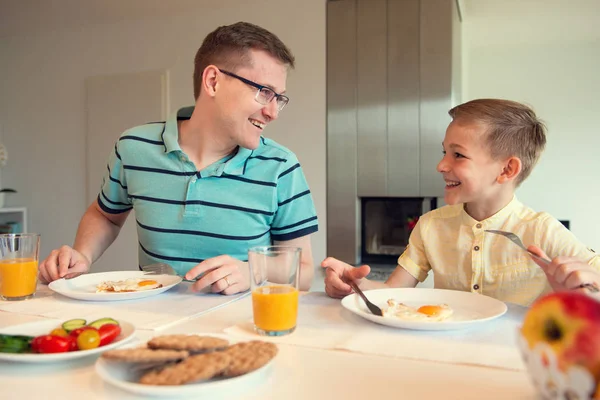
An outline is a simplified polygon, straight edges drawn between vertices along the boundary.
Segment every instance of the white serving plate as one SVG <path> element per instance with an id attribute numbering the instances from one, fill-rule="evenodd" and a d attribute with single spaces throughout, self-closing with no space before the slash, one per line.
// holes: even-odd
<path id="1" fill-rule="evenodd" d="M 148 275 L 141 271 L 116 271 L 111 272 L 84 274 L 72 279 L 59 279 L 50 283 L 48 287 L 55 292 L 74 299 L 89 301 L 113 301 L 138 299 L 153 296 L 165 292 L 178 284 L 182 281 L 182 277 L 173 275 Z M 159 288 L 134 292 L 125 292 L 97 293 L 96 290 L 97 285 L 105 281 L 117 281 L 129 279 L 130 278 L 152 279 L 164 285 Z"/>
<path id="2" fill-rule="evenodd" d="M 506 304 L 499 300 L 487 296 L 469 292 L 439 289 L 395 288 L 397 289 L 380 289 L 364 291 L 365 295 L 372 303 L 383 309 L 387 307 L 387 300 L 392 299 L 413 307 L 418 307 L 423 305 L 448 304 L 454 311 L 452 316 L 445 320 L 437 322 L 433 321 L 412 321 L 391 317 L 384 317 L 375 315 L 370 312 L 361 298 L 356 294 L 349 295 L 342 299 L 343 307 L 365 319 L 383 325 L 399 328 L 421 330 L 451 330 L 468 328 L 491 320 L 499 317 L 506 313 L 507 309 Z"/>
<path id="3" fill-rule="evenodd" d="M 0 353 L 0 361 L 11 361 L 31 363 L 44 363 L 68 360 L 95 355 L 105 351 L 122 345 L 134 338 L 135 329 L 133 325 L 124 321 L 118 321 L 122 331 L 118 337 L 111 343 L 107 345 L 93 349 L 73 351 L 62 353 L 39 354 L 31 353 L 20 354 L 4 353 Z M 36 336 L 48 334 L 54 329 L 60 327 L 63 321 L 57 320 L 47 320 L 34 322 L 12 327 L 0 329 L 1 334 Z"/>

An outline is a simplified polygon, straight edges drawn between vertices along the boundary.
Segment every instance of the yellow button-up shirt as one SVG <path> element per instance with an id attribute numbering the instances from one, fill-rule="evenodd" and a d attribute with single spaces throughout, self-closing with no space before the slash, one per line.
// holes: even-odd
<path id="1" fill-rule="evenodd" d="M 600 270 L 600 257 L 577 240 L 575 236 L 557 220 L 547 213 L 535 211 L 523 205 L 515 197 L 508 205 L 491 217 L 482 221 L 475 220 L 464 211 L 463 204 L 442 207 L 427 213 L 420 218 L 410 237 L 408 246 L 398 260 L 398 264 L 422 283 L 431 269 L 434 273 L 434 288 L 469 291 L 490 296 L 506 302 L 528 305 L 541 295 L 551 290 L 544 273 L 524 251 L 504 237 L 485 232 L 486 229 L 504 230 L 517 234 L 526 246 L 534 244 L 542 248 L 551 259 L 558 256 L 574 256 Z"/>

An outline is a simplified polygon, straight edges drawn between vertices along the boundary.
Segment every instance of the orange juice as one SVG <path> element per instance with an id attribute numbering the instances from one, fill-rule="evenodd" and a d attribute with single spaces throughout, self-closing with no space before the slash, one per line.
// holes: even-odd
<path id="1" fill-rule="evenodd" d="M 266 331 L 285 331 L 294 328 L 296 325 L 299 291 L 295 288 L 290 286 L 270 285 L 256 288 L 252 293 L 254 323 L 257 328 Z"/>
<path id="2" fill-rule="evenodd" d="M 19 297 L 32 295 L 35 291 L 37 282 L 38 266 L 38 261 L 32 258 L 16 258 L 10 259 L 0 260 L 0 296 L 7 298 Z"/>

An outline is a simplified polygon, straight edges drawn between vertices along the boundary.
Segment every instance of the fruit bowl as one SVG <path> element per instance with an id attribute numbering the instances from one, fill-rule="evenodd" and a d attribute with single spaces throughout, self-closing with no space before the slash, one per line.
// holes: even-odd
<path id="1" fill-rule="evenodd" d="M 600 399 L 600 302 L 593 298 L 583 294 L 574 292 L 557 292 L 545 296 L 537 300 L 528 311 L 517 336 L 519 348 L 533 384 L 544 399 L 563 399 L 567 400 Z"/>

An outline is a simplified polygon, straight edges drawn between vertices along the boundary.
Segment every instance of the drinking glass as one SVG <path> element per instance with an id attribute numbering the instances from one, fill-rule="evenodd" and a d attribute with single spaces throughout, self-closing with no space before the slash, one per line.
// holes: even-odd
<path id="1" fill-rule="evenodd" d="M 285 246 L 262 246 L 251 248 L 248 253 L 250 272 L 250 284 L 252 296 L 254 327 L 257 333 L 268 336 L 282 336 L 293 332 L 296 327 L 298 308 L 300 271 L 301 248 Z"/>
<path id="2" fill-rule="evenodd" d="M 39 253 L 40 235 L 31 233 L 23 233 L 21 234 L 0 234 L 0 298 L 4 300 L 22 300 L 30 298 L 34 296 L 37 284 Z"/>

